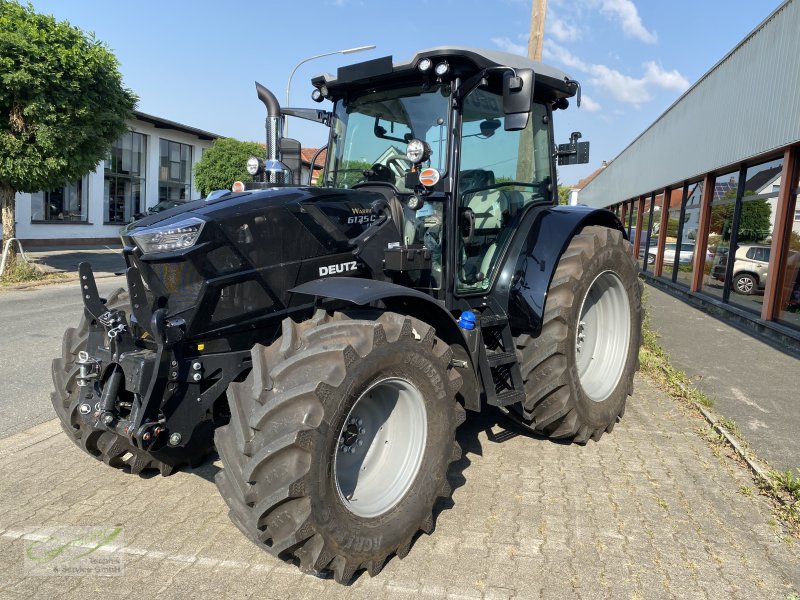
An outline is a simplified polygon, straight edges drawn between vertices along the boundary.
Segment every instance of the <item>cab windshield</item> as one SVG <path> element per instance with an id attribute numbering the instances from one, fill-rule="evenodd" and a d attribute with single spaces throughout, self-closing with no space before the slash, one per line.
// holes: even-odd
<path id="1" fill-rule="evenodd" d="M 434 167 L 442 174 L 446 167 L 449 102 L 449 86 L 439 85 L 423 91 L 419 85 L 405 88 L 374 91 L 350 100 L 346 105 L 344 101 L 336 103 L 324 185 L 347 189 L 360 182 L 382 182 L 394 184 L 400 192 L 409 192 L 405 185 L 405 175 L 413 165 L 406 157 L 406 146 L 411 139 L 418 139 L 427 143 L 431 151 L 428 159 L 419 168 Z"/>

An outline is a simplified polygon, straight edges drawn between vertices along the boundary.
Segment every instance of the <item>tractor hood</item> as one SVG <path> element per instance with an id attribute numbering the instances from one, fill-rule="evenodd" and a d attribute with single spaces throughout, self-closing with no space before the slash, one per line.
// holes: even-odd
<path id="1" fill-rule="evenodd" d="M 221 224 L 230 219 L 247 214 L 255 217 L 260 213 L 266 213 L 278 207 L 288 208 L 293 207 L 314 212 L 313 207 L 319 205 L 327 208 L 341 204 L 336 212 L 349 216 L 365 214 L 364 209 L 371 209 L 372 203 L 383 197 L 375 193 L 357 190 L 307 187 L 275 187 L 266 189 L 248 191 L 230 194 L 210 200 L 196 200 L 147 216 L 128 225 L 122 232 L 123 238 L 143 228 L 167 225 L 190 216 L 198 216 L 204 220 L 215 221 Z"/>
<path id="2" fill-rule="evenodd" d="M 275 187 L 228 195 L 208 201 L 195 201 L 145 218 L 126 227 L 121 234 L 128 265 L 137 267 L 153 301 L 168 306 L 170 316 L 179 315 L 187 322 L 187 335 L 204 335 L 232 328 L 247 328 L 247 318 L 286 309 L 293 302 L 288 290 L 307 281 L 334 274 L 377 278 L 383 277 L 381 270 L 372 271 L 381 261 L 364 253 L 355 257 L 353 241 L 377 218 L 372 205 L 384 197 L 376 193 L 358 190 L 305 187 Z M 378 249 L 401 238 L 394 226 L 382 230 Z"/>

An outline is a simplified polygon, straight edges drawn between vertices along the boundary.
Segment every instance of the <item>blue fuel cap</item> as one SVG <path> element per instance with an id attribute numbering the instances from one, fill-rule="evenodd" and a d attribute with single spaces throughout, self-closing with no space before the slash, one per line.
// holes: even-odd
<path id="1" fill-rule="evenodd" d="M 458 321 L 458 325 L 462 328 L 468 330 L 473 330 L 476 325 L 476 315 L 471 311 L 463 311 L 460 316 Z"/>

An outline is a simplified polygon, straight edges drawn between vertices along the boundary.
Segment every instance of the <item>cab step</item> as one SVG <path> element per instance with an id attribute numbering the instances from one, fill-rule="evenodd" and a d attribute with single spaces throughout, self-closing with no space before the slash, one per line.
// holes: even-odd
<path id="1" fill-rule="evenodd" d="M 496 394 L 497 400 L 497 406 L 504 407 L 524 401 L 525 397 L 525 394 L 524 390 L 505 390 Z"/>
<path id="2" fill-rule="evenodd" d="M 524 386 L 508 319 L 504 313 L 481 314 L 478 320 L 483 346 L 481 350 L 480 365 L 479 369 L 487 404 L 503 407 L 522 402 L 525 398 Z"/>
<path id="3" fill-rule="evenodd" d="M 492 352 L 487 350 L 487 359 L 490 367 L 513 364 L 517 362 L 517 358 L 516 353 L 512 352 L 496 351 Z"/>

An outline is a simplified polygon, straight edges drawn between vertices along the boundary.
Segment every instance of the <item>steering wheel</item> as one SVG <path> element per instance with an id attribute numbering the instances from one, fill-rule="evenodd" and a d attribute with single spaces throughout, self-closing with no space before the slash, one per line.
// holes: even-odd
<path id="1" fill-rule="evenodd" d="M 372 182 L 382 182 L 394 184 L 396 180 L 396 177 L 393 171 L 386 165 L 379 163 L 374 163 L 369 170 L 370 172 L 366 179 Z"/>

